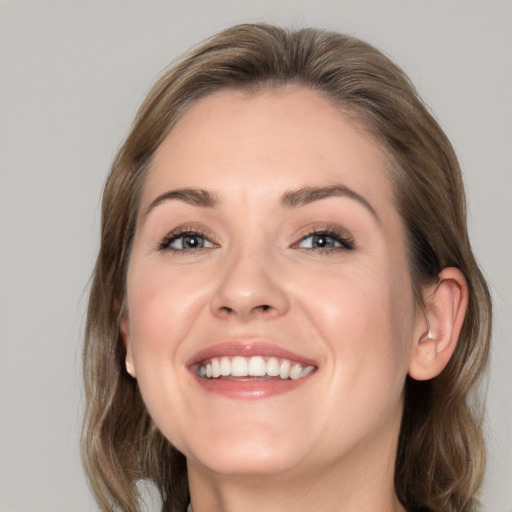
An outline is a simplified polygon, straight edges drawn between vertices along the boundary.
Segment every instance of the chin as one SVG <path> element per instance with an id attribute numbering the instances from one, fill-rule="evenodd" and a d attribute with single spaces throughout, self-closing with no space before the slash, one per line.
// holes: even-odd
<path id="1" fill-rule="evenodd" d="M 201 454 L 201 458 L 195 458 L 196 462 L 209 471 L 218 475 L 223 475 L 227 477 L 248 477 L 257 478 L 274 477 L 289 473 L 294 466 L 296 461 L 292 460 L 291 457 L 283 457 L 279 454 L 266 452 L 264 453 L 259 452 L 255 449 L 250 454 L 246 453 L 242 454 L 233 452 L 227 452 L 211 454 Z M 187 457 L 189 464 L 191 459 Z"/>
<path id="2" fill-rule="evenodd" d="M 275 475 L 284 473 L 297 464 L 297 456 L 301 450 L 299 449 L 300 443 L 285 434 L 279 433 L 270 429 L 252 425 L 248 427 L 229 428 L 218 434 L 201 436 L 199 442 L 191 444 L 183 451 L 189 462 L 195 461 L 202 466 L 215 473 L 234 476 L 264 476 Z"/>

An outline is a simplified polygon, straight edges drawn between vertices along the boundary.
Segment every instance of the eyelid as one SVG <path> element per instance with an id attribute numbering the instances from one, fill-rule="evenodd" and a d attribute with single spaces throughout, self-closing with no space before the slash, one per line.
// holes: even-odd
<path id="1" fill-rule="evenodd" d="M 326 225 L 315 227 L 309 229 L 304 233 L 299 236 L 297 241 L 293 243 L 291 247 L 309 252 L 312 251 L 321 252 L 349 251 L 355 249 L 355 239 L 348 231 L 338 226 Z M 307 248 L 299 247 L 299 244 L 309 237 L 316 235 L 323 235 L 331 237 L 340 243 L 341 247 L 327 248 Z"/>
<path id="2" fill-rule="evenodd" d="M 296 237 L 296 241 L 289 247 L 309 252 L 325 252 L 348 251 L 355 249 L 355 240 L 351 233 L 337 225 L 318 225 L 320 226 L 310 227 Z M 157 251 L 167 251 L 175 253 L 186 253 L 190 254 L 197 251 L 201 251 L 219 247 L 219 245 L 214 236 L 207 232 L 210 230 L 191 225 L 183 225 L 174 229 L 163 237 L 157 244 Z M 174 249 L 169 246 L 175 240 L 188 234 L 195 235 L 204 239 L 211 243 L 213 247 L 203 247 L 188 249 Z M 340 246 L 328 248 L 307 248 L 298 246 L 307 238 L 316 235 L 322 235 L 332 237 L 335 241 L 339 242 Z"/>
<path id="3" fill-rule="evenodd" d="M 212 235 L 206 233 L 206 230 L 193 226 L 184 225 L 176 228 L 167 234 L 158 242 L 157 249 L 159 251 L 167 251 L 175 253 L 193 253 L 197 251 L 208 250 L 219 246 L 214 240 Z M 194 235 L 203 238 L 212 244 L 214 247 L 203 247 L 188 249 L 175 249 L 169 246 L 174 240 L 187 235 Z"/>

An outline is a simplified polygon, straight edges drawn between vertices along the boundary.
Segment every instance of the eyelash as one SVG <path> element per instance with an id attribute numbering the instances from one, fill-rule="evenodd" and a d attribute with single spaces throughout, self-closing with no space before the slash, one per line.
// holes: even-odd
<path id="1" fill-rule="evenodd" d="M 314 229 L 302 236 L 298 242 L 294 243 L 291 247 L 307 252 L 314 252 L 327 253 L 341 251 L 350 251 L 354 249 L 355 245 L 355 241 L 348 233 L 331 227 Z M 214 247 L 216 245 L 202 231 L 195 229 L 187 228 L 183 228 L 169 234 L 158 244 L 158 251 L 170 251 L 176 254 L 185 252 L 190 254 L 195 252 Z M 201 238 L 210 243 L 213 247 L 203 247 L 184 249 L 178 249 L 170 247 L 172 243 L 186 236 Z M 338 247 L 323 247 L 314 248 L 300 247 L 300 244 L 312 236 L 332 238 L 336 242 L 340 244 Z"/>
<path id="2" fill-rule="evenodd" d="M 180 253 L 185 252 L 190 253 L 202 250 L 204 247 L 184 249 L 176 249 L 171 247 L 171 244 L 181 238 L 188 236 L 196 237 L 201 238 L 213 244 L 209 238 L 205 234 L 205 233 L 197 229 L 191 228 L 183 228 L 173 232 L 172 232 L 163 239 L 158 245 L 158 250 L 163 251 L 170 251 L 174 253 Z"/>
<path id="3" fill-rule="evenodd" d="M 352 236 L 351 236 L 346 232 L 333 227 L 325 227 L 323 228 L 318 228 L 314 229 L 302 236 L 299 242 L 295 243 L 292 247 L 308 252 L 327 253 L 341 251 L 352 251 L 355 247 L 355 242 Z M 325 247 L 311 248 L 299 247 L 300 243 L 312 236 L 322 237 L 327 237 L 331 238 L 336 242 L 340 244 L 338 247 Z"/>

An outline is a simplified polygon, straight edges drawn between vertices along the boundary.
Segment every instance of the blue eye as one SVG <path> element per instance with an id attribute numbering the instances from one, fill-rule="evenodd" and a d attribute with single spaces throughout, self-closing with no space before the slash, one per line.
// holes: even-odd
<path id="1" fill-rule="evenodd" d="M 327 250 L 325 251 L 341 249 L 342 250 L 352 250 L 354 247 L 354 243 L 352 239 L 345 234 L 329 231 L 318 231 L 310 234 L 301 239 L 297 246 L 300 248 L 310 250 Z"/>
<path id="2" fill-rule="evenodd" d="M 168 249 L 176 251 L 188 251 L 214 247 L 214 244 L 204 235 L 198 233 L 187 231 L 189 232 L 184 232 L 173 234 L 167 237 L 159 244 L 159 248 L 162 250 Z"/>
<path id="3" fill-rule="evenodd" d="M 313 249 L 318 248 L 322 249 L 327 248 L 333 248 L 341 246 L 340 242 L 336 240 L 331 236 L 322 234 L 314 234 L 306 237 L 299 243 L 299 247 Z"/>

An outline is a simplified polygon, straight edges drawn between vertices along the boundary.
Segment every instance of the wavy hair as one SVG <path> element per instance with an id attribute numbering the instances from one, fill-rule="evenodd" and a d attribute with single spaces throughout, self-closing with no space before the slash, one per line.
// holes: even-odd
<path id="1" fill-rule="evenodd" d="M 469 306 L 456 349 L 444 372 L 430 381 L 418 382 L 408 378 L 405 384 L 405 403 L 395 468 L 395 490 L 406 509 L 451 512 L 472 512 L 478 508 L 477 493 L 483 479 L 485 452 L 481 425 L 483 408 L 478 386 L 487 364 L 491 329 L 491 304 L 489 290 L 472 252 L 467 231 L 465 198 L 459 165 L 452 146 L 402 70 L 372 46 L 353 37 L 315 29 L 288 30 L 265 24 L 244 24 L 227 29 L 198 46 L 164 73 L 149 93 L 136 116 L 130 132 L 115 159 L 103 193 L 100 248 L 92 278 L 83 353 L 86 405 L 82 442 L 83 462 L 101 511 L 140 511 L 139 480 L 152 481 L 160 494 L 164 511 L 183 511 L 189 498 L 185 459 L 158 431 L 148 414 L 135 381 L 124 370 L 125 349 L 119 333 L 119 321 L 124 313 L 125 281 L 141 189 L 155 151 L 178 120 L 195 101 L 215 91 L 229 89 L 253 91 L 294 84 L 319 91 L 373 135 L 386 156 L 396 204 L 405 226 L 411 275 L 418 307 L 422 307 L 420 290 L 424 284 L 434 283 L 441 269 L 451 266 L 461 269 L 469 286 Z"/>

